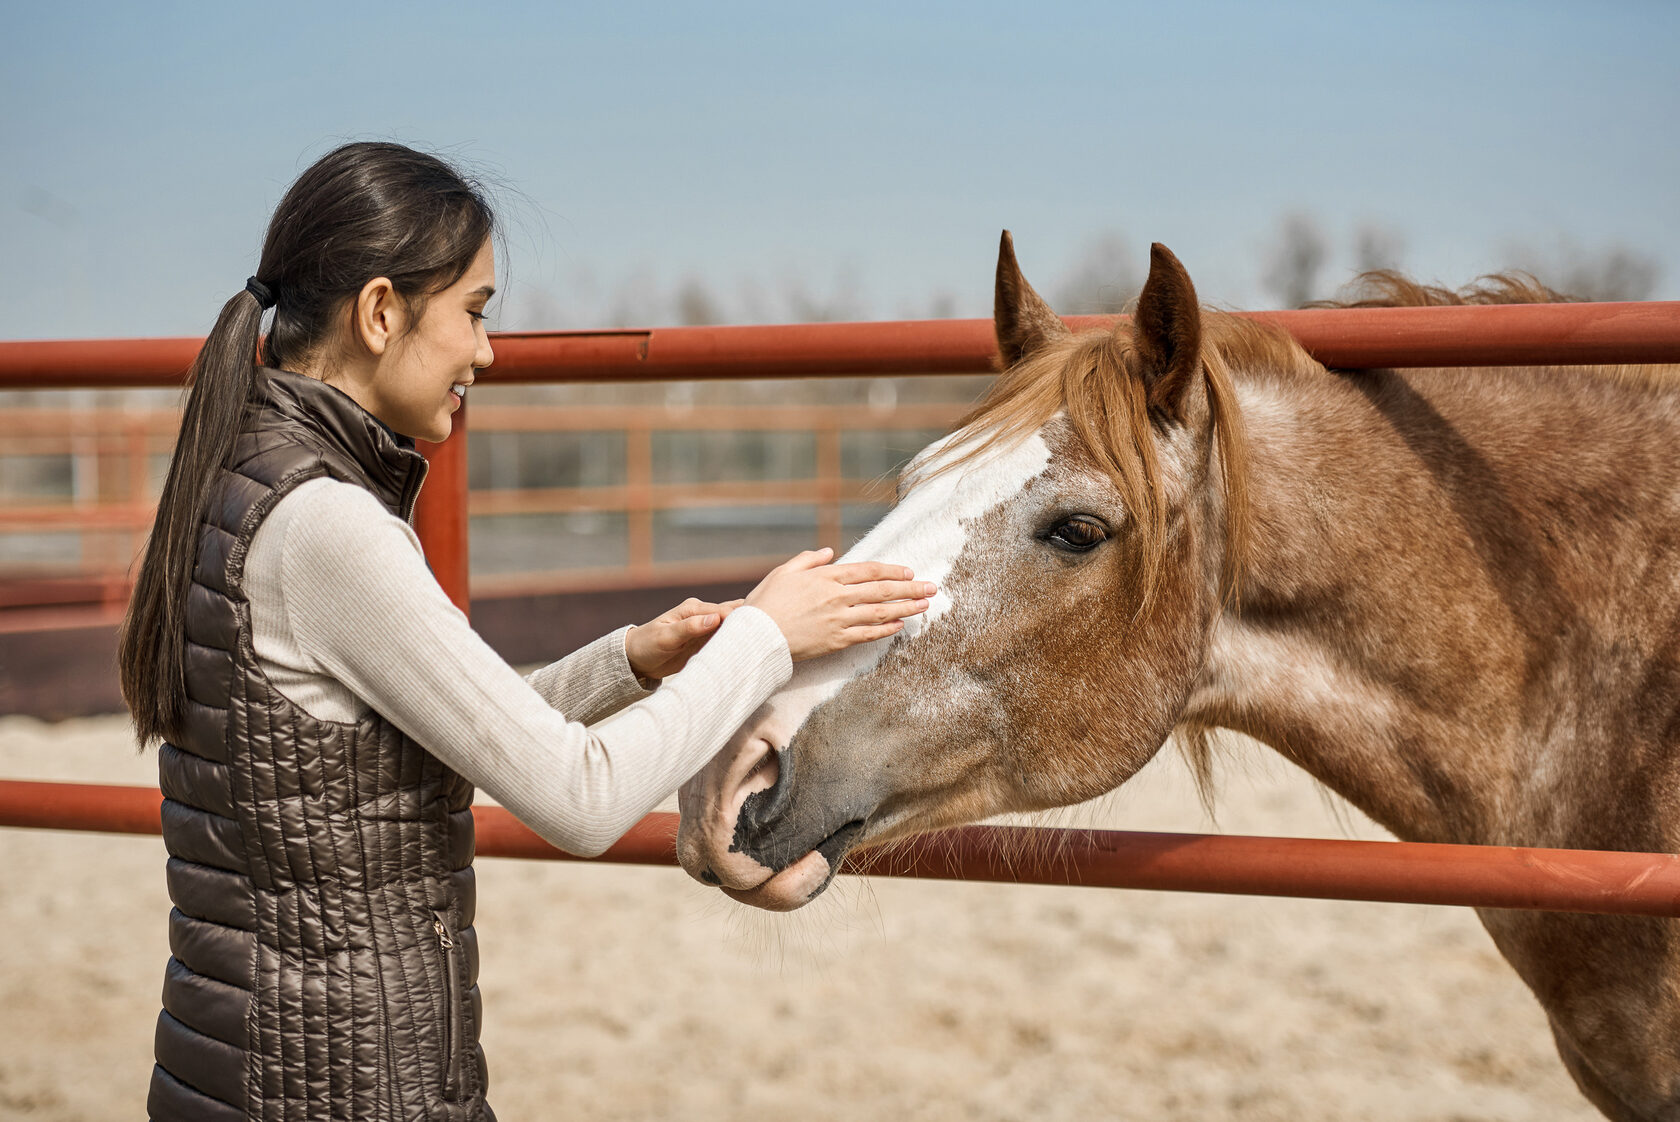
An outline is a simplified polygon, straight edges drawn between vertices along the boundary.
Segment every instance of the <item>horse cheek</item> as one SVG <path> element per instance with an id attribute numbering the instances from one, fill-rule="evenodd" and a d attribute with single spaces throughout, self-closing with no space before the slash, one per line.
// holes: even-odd
<path id="1" fill-rule="evenodd" d="M 1024 800 L 1045 807 L 1084 801 L 1120 786 L 1150 761 L 1171 734 L 1184 707 L 1205 651 L 1206 622 L 1212 611 L 1207 590 L 1188 576 L 1197 569 L 1182 556 L 1169 559 L 1168 574 L 1149 609 L 1135 618 L 1129 597 L 1112 594 L 1129 559 L 1118 554 L 1108 566 L 1093 566 L 1086 575 L 1093 587 L 1077 595 L 1065 586 L 1051 624 L 1038 629 L 1036 647 L 1017 659 L 1020 671 L 1010 690 L 1012 771 L 1022 777 Z"/>

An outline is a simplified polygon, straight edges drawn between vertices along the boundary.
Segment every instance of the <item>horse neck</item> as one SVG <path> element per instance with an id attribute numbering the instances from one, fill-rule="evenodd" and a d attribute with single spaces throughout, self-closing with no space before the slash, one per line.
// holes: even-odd
<path id="1" fill-rule="evenodd" d="M 1596 558 L 1546 532 L 1545 504 L 1583 502 L 1569 518 L 1604 521 L 1572 477 L 1561 491 L 1555 475 L 1581 471 L 1580 457 L 1547 463 L 1562 433 L 1607 444 L 1588 467 L 1674 445 L 1671 402 L 1663 438 L 1628 429 L 1628 416 L 1570 415 L 1567 394 L 1547 399 L 1533 382 L 1490 373 L 1425 377 L 1388 372 L 1349 377 L 1238 377 L 1238 394 L 1251 444 L 1251 548 L 1238 602 L 1219 616 L 1184 718 L 1188 724 L 1243 732 L 1270 745 L 1402 838 L 1496 842 L 1512 835 L 1514 818 L 1545 819 L 1547 791 L 1522 787 L 1528 776 L 1567 766 L 1538 758 L 1562 715 L 1558 697 L 1578 694 L 1581 682 L 1560 680 L 1559 638 L 1616 614 L 1617 590 L 1590 569 L 1615 563 L 1615 552 L 1645 550 L 1638 512 L 1608 539 L 1595 541 Z M 1675 464 L 1644 465 L 1672 481 Z"/>

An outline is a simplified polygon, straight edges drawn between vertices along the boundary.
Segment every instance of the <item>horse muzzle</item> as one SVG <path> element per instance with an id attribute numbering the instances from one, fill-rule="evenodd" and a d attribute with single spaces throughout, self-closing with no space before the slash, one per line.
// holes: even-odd
<path id="1" fill-rule="evenodd" d="M 738 901 L 773 910 L 789 910 L 801 906 L 826 888 L 847 852 L 862 840 L 874 799 L 853 784 L 824 784 L 796 774 L 799 743 L 779 750 L 763 728 L 750 730 L 728 747 L 678 792 L 682 818 L 678 841 L 679 862 L 694 879 L 721 889 Z"/>

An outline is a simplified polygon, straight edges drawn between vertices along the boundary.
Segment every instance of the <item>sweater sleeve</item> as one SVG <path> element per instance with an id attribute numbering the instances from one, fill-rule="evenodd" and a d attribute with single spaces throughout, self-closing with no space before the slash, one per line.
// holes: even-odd
<path id="1" fill-rule="evenodd" d="M 551 707 L 584 724 L 593 724 L 615 713 L 627 705 L 651 695 L 651 689 L 643 687 L 631 668 L 626 649 L 627 624 L 529 675 L 526 680 Z"/>
<path id="2" fill-rule="evenodd" d="M 680 672 L 596 731 L 550 706 L 549 698 L 603 711 L 626 692 L 612 664 L 611 636 L 579 652 L 572 667 L 539 671 L 534 689 L 485 644 L 432 578 L 408 528 L 363 490 L 347 487 L 319 488 L 308 517 L 293 517 L 285 523 L 280 582 L 285 618 L 314 670 L 337 680 L 456 771 L 495 798 L 545 839 L 568 852 L 596 856 L 699 769 L 792 672 L 787 645 L 773 619 L 754 608 L 738 608 Z"/>

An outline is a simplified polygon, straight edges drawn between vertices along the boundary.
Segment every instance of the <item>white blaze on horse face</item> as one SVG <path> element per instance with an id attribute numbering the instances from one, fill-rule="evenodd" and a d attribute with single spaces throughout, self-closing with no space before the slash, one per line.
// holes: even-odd
<path id="1" fill-rule="evenodd" d="M 909 618 L 899 635 L 860 645 L 796 665 L 791 682 L 774 696 L 745 731 L 783 749 L 813 709 L 839 692 L 846 682 L 867 672 L 879 661 L 892 641 L 912 642 L 955 606 L 943 584 L 966 543 L 966 524 L 1014 497 L 1047 466 L 1051 453 L 1040 431 L 1025 438 L 978 454 L 957 468 L 930 477 L 915 485 L 898 505 L 842 558 L 842 562 L 879 561 L 905 565 L 913 570 L 917 580 L 931 581 L 941 587 L 923 615 Z M 925 474 L 935 468 L 942 457 L 959 452 L 968 443 L 953 433 L 923 450 L 907 471 Z"/>

